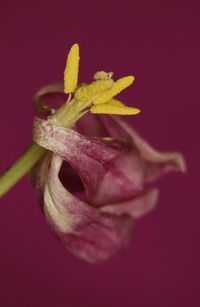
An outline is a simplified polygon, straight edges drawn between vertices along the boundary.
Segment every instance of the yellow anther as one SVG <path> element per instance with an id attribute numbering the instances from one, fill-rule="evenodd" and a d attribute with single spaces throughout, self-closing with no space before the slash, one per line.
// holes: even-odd
<path id="1" fill-rule="evenodd" d="M 112 88 L 106 91 L 101 94 L 95 99 L 94 99 L 93 103 L 94 105 L 103 104 L 105 103 L 121 92 L 123 90 L 128 87 L 133 83 L 134 79 L 134 77 L 132 76 L 127 76 L 122 78 L 121 78 L 114 82 Z"/>
<path id="2" fill-rule="evenodd" d="M 111 79 L 113 75 L 113 72 L 98 71 L 94 74 L 94 77 L 93 75 L 94 80 L 104 80 Z"/>
<path id="3" fill-rule="evenodd" d="M 105 103 L 107 104 L 115 106 L 124 106 L 124 104 L 120 101 L 116 99 L 112 98 L 112 99 Z"/>
<path id="4" fill-rule="evenodd" d="M 74 44 L 71 48 L 68 55 L 66 64 L 66 68 L 64 72 L 64 92 L 67 93 L 73 93 L 75 90 L 77 86 L 78 79 L 79 63 L 79 46 L 78 44 Z"/>
<path id="5" fill-rule="evenodd" d="M 75 94 L 75 98 L 81 101 L 89 101 L 96 97 L 98 95 L 107 90 L 111 88 L 113 83 L 113 80 L 109 79 L 110 80 L 100 80 L 94 81 L 90 84 L 87 84 L 82 86 L 76 90 Z"/>
<path id="6" fill-rule="evenodd" d="M 88 103 L 93 105 L 90 109 L 90 113 L 100 114 L 133 115 L 137 114 L 141 111 L 136 108 L 126 106 L 121 102 L 113 98 L 123 90 L 130 86 L 134 80 L 134 76 L 129 76 L 123 77 L 114 82 L 112 78 L 113 73 L 111 72 L 99 71 L 95 73 L 93 82 L 89 84 L 82 84 L 78 89 L 77 86 L 78 81 L 79 59 L 79 48 L 78 44 L 74 44 L 71 48 L 68 55 L 67 59 L 66 68 L 64 74 L 64 92 L 69 94 L 74 92 L 75 101 L 83 106 L 84 105 L 84 108 L 88 108 Z M 83 103 L 85 102 L 87 106 Z"/>
<path id="7" fill-rule="evenodd" d="M 107 103 L 105 104 L 94 105 L 90 108 L 90 112 L 96 114 L 107 114 L 124 115 L 135 115 L 141 112 L 140 111 L 140 110 L 136 108 L 132 107 L 130 107 L 123 105 L 114 105 Z"/>

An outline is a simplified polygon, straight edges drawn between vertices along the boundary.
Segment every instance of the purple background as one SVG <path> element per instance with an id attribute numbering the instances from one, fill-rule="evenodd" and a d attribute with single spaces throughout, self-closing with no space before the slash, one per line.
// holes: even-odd
<path id="1" fill-rule="evenodd" d="M 1 109 L 0 132 L 1 139 L 0 172 L 18 157 L 30 139 L 33 114 L 31 103 L 32 94 L 41 86 L 62 79 L 67 51 L 73 42 L 80 43 L 81 54 L 80 81 L 89 81 L 95 71 L 102 69 L 115 72 L 115 78 L 132 73 L 137 77 L 134 86 L 122 94 L 124 101 L 142 109 L 141 115 L 132 119 L 139 131 L 156 147 L 163 150 L 181 150 L 186 157 L 189 169 L 187 175 L 173 174 L 165 178 L 159 183 L 161 194 L 157 209 L 152 213 L 138 222 L 134 232 L 131 246 L 108 263 L 98 266 L 91 266 L 75 258 L 60 247 L 50 232 L 41 213 L 33 190 L 25 178 L 0 201 L 0 240 L 1 244 L 0 261 L 0 306 L 39 307 L 45 306 L 52 307 L 134 306 L 141 307 L 150 306 L 159 307 L 200 306 L 199 276 L 200 270 L 199 222 L 200 218 L 199 187 L 199 158 L 200 154 L 199 137 L 199 77 L 200 73 L 199 60 L 199 1 L 171 1 L 119 1 L 84 1 L 27 1 L 19 0 L 0 4 L 0 51 Z"/>

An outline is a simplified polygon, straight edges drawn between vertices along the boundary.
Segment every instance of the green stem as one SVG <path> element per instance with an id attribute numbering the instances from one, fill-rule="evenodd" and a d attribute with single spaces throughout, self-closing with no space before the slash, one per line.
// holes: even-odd
<path id="1" fill-rule="evenodd" d="M 17 182 L 35 165 L 38 160 L 42 157 L 46 150 L 35 143 L 32 143 L 31 145 L 19 159 L 1 176 L 0 177 L 0 198 L 10 189 L 14 186 L 16 182 Z"/>

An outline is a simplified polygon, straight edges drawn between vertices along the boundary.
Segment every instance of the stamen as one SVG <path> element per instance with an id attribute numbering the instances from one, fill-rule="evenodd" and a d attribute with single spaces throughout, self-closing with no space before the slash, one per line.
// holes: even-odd
<path id="1" fill-rule="evenodd" d="M 134 79 L 134 77 L 132 76 L 128 76 L 119 79 L 115 82 L 114 83 L 111 89 L 108 90 L 99 95 L 93 102 L 94 105 L 103 104 L 105 103 L 121 92 L 123 90 L 128 87 L 133 83 Z"/>
<path id="2" fill-rule="evenodd" d="M 111 79 L 113 75 L 113 72 L 108 72 L 108 73 L 104 71 L 98 71 L 94 74 L 93 79 L 96 80 L 104 80 Z"/>
<path id="3" fill-rule="evenodd" d="M 79 46 L 78 44 L 74 44 L 71 48 L 68 55 L 67 59 L 66 68 L 64 72 L 64 92 L 68 94 L 69 93 L 73 93 L 75 90 L 77 86 L 78 79 L 79 63 L 79 58 L 80 60 L 79 53 Z"/>
<path id="4" fill-rule="evenodd" d="M 94 105 L 90 108 L 90 112 L 96 114 L 107 114 L 124 115 L 135 115 L 141 112 L 140 111 L 140 110 L 136 108 L 132 107 L 130 107 L 123 105 L 115 105 L 107 103 L 105 104 Z"/>
<path id="5" fill-rule="evenodd" d="M 125 106 L 124 103 L 123 103 L 120 101 L 116 99 L 113 98 L 107 102 L 106 103 L 106 104 L 118 106 Z"/>
<path id="6" fill-rule="evenodd" d="M 89 84 L 83 85 L 75 91 L 75 98 L 79 100 L 80 101 L 88 101 L 93 99 L 98 95 L 111 88 L 113 84 L 113 80 L 109 79 L 110 80 L 96 80 Z"/>

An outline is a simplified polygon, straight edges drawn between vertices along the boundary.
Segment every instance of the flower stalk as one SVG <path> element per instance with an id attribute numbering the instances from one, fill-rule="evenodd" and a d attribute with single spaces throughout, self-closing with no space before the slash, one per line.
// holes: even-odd
<path id="1" fill-rule="evenodd" d="M 24 175 L 28 173 L 37 162 L 44 154 L 46 150 L 42 147 L 36 144 L 37 143 L 32 143 L 22 156 L 0 177 L 0 197 L 4 196 Z"/>

